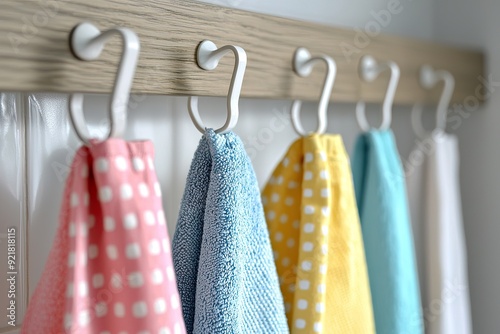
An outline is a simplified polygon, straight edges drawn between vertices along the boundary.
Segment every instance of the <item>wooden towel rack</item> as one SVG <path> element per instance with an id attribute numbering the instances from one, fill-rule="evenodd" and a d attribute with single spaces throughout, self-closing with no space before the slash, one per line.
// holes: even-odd
<path id="1" fill-rule="evenodd" d="M 354 102 L 360 99 L 369 102 L 382 102 L 388 79 L 387 73 L 373 83 L 365 83 L 360 80 L 357 70 L 359 58 L 368 53 L 381 60 L 393 59 L 401 67 L 401 78 L 395 99 L 396 104 L 412 104 L 417 102 L 436 103 L 439 97 L 440 89 L 429 92 L 421 88 L 418 82 L 418 70 L 424 63 L 450 72 L 456 77 L 456 87 L 452 102 L 463 102 L 467 97 L 476 95 L 476 89 L 482 83 L 477 79 L 484 74 L 484 56 L 482 52 L 446 46 L 430 42 L 385 35 L 365 36 L 365 43 L 359 44 L 359 31 L 304 22 L 220 7 L 189 0 L 75 0 L 71 1 L 49 0 L 1 0 L 0 5 L 0 91 L 30 91 L 110 93 L 120 49 L 120 41 L 109 43 L 99 60 L 88 62 L 79 61 L 71 55 L 68 45 L 68 35 L 75 24 L 89 20 L 103 29 L 115 26 L 125 26 L 134 30 L 141 39 L 141 53 L 133 87 L 133 93 L 176 95 L 226 96 L 233 64 L 231 57 L 225 57 L 216 71 L 203 71 L 195 64 L 195 50 L 200 41 L 208 39 L 219 45 L 232 44 L 242 46 L 248 54 L 248 65 L 242 92 L 243 97 L 283 99 L 298 99 L 314 101 L 319 98 L 324 75 L 324 66 L 316 66 L 311 77 L 300 78 L 292 71 L 292 57 L 297 47 L 306 47 L 314 54 L 329 54 L 338 64 L 338 72 L 331 100 L 342 102 Z"/>

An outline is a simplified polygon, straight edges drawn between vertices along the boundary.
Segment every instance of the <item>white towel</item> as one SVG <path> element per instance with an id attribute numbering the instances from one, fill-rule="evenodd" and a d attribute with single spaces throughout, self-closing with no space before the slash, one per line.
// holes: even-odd
<path id="1" fill-rule="evenodd" d="M 434 133 L 433 135 L 419 143 L 411 154 L 405 165 L 407 175 L 410 206 L 419 271 L 426 334 L 471 334 L 472 330 L 467 271 L 467 255 L 463 227 L 459 177 L 459 158 L 457 137 L 442 133 Z"/>

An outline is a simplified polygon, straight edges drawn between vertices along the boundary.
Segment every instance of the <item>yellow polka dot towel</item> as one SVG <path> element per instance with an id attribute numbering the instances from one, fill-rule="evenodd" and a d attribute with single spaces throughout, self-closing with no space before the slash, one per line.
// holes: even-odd
<path id="1" fill-rule="evenodd" d="M 299 139 L 290 147 L 282 162 L 278 165 L 263 192 L 263 202 L 286 310 L 291 333 L 332 333 L 367 334 L 375 332 L 371 299 L 362 238 L 355 198 L 349 161 L 341 137 L 337 135 L 311 135 Z"/>

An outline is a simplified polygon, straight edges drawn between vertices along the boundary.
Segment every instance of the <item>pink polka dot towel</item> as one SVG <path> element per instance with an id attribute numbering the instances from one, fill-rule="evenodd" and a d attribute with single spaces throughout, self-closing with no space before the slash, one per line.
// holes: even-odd
<path id="1" fill-rule="evenodd" d="M 62 333 L 95 334 L 179 334 L 185 331 L 173 267 L 160 190 L 153 164 L 153 144 L 147 141 L 128 143 L 119 139 L 111 139 L 78 149 L 66 186 L 60 218 L 60 223 L 51 252 L 41 279 L 31 299 L 21 333 L 33 333 L 56 334 Z"/>

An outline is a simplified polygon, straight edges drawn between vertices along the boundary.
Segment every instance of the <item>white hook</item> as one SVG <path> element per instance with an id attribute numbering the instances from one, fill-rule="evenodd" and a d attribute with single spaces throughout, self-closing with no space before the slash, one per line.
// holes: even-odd
<path id="1" fill-rule="evenodd" d="M 70 37 L 70 46 L 73 53 L 78 59 L 88 61 L 97 59 L 100 55 L 106 43 L 112 35 L 120 35 L 123 41 L 122 50 L 122 54 L 119 65 L 109 106 L 110 130 L 105 139 L 122 136 L 125 130 L 126 125 L 128 100 L 137 64 L 140 47 L 139 39 L 133 30 L 126 28 L 114 28 L 101 32 L 97 27 L 90 23 L 86 22 L 77 25 L 73 30 Z M 89 144 L 90 138 L 83 111 L 83 94 L 74 94 L 70 97 L 69 106 L 70 118 L 77 135 L 85 144 Z"/>
<path id="2" fill-rule="evenodd" d="M 230 51 L 234 53 L 235 59 L 235 63 L 228 93 L 227 106 L 227 118 L 225 124 L 214 132 L 219 133 L 225 133 L 231 131 L 237 124 L 239 113 L 239 99 L 247 63 L 247 56 L 245 50 L 239 46 L 227 45 L 219 48 L 211 41 L 206 40 L 199 44 L 197 51 L 197 63 L 202 69 L 209 70 L 214 70 L 218 65 L 221 58 Z M 199 131 L 205 133 L 205 127 L 199 113 L 198 106 L 198 96 L 193 96 L 188 98 L 188 108 L 189 114 L 194 124 Z"/>
<path id="3" fill-rule="evenodd" d="M 312 57 L 309 51 L 305 48 L 302 47 L 297 49 L 294 55 L 293 67 L 295 72 L 301 77 L 305 77 L 310 75 L 315 64 L 322 61 L 326 63 L 327 67 L 327 71 L 318 108 L 318 126 L 315 133 L 322 134 L 326 131 L 327 125 L 327 113 L 329 101 L 332 91 L 337 70 L 336 62 L 330 57 L 326 55 L 323 55 Z M 302 126 L 299 116 L 301 105 L 302 104 L 300 100 L 295 100 L 292 105 L 291 112 L 292 125 L 297 133 L 302 136 L 309 135 Z"/>
<path id="4" fill-rule="evenodd" d="M 436 118 L 436 129 L 433 131 L 439 131 L 444 132 L 446 128 L 446 120 L 448 108 L 452 97 L 455 85 L 455 80 L 453 76 L 450 72 L 443 70 L 434 70 L 430 65 L 423 65 L 420 70 L 420 83 L 424 88 L 429 89 L 433 88 L 440 80 L 444 81 L 444 87 L 437 107 Z M 421 105 L 414 105 L 411 114 L 411 119 L 413 130 L 420 139 L 425 139 L 430 133 L 424 129 L 421 119 L 423 110 Z"/>
<path id="5" fill-rule="evenodd" d="M 388 69 L 391 71 L 391 75 L 383 104 L 383 119 L 379 130 L 386 130 L 390 128 L 392 117 L 392 107 L 400 76 L 400 70 L 398 65 L 394 62 L 390 61 L 379 63 L 371 56 L 365 56 L 361 58 L 359 67 L 360 75 L 362 79 L 368 82 L 374 81 L 380 73 Z M 369 131 L 371 127 L 366 119 L 365 108 L 365 103 L 361 101 L 356 104 L 356 115 L 359 127 L 364 131 Z"/>

